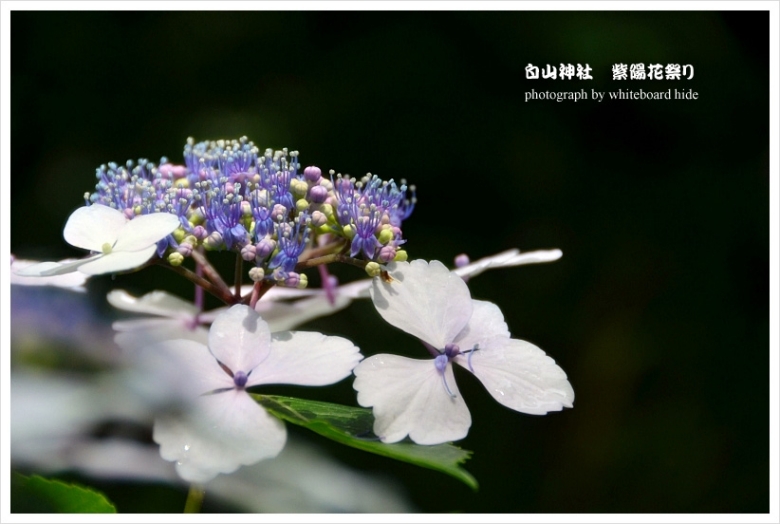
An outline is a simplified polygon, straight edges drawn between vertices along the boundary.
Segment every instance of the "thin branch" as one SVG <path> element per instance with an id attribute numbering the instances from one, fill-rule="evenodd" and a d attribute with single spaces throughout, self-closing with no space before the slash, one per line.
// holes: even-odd
<path id="1" fill-rule="evenodd" d="M 185 267 L 181 266 L 174 266 L 167 263 L 161 262 L 158 264 L 179 274 L 210 293 L 230 306 L 238 302 L 227 287 L 221 288 Z"/>
<path id="2" fill-rule="evenodd" d="M 304 251 L 299 258 L 299 261 L 304 261 L 325 255 L 340 251 L 344 247 L 344 242 L 343 238 L 336 241 L 316 248 L 309 248 Z"/>
<path id="3" fill-rule="evenodd" d="M 198 250 L 193 250 L 191 254 L 192 257 L 198 265 L 202 266 L 203 272 L 206 277 L 217 286 L 226 290 L 229 292 L 229 287 L 216 270 L 209 262 L 206 258 L 204 253 L 203 253 Z"/>
<path id="4" fill-rule="evenodd" d="M 298 263 L 295 267 L 295 271 L 299 273 L 303 270 L 321 265 L 322 264 L 328 264 L 334 262 L 338 262 L 356 266 L 364 270 L 369 261 L 355 259 L 340 253 L 334 253 L 336 254 L 331 254 L 309 259 Z"/>
<path id="5" fill-rule="evenodd" d="M 241 296 L 242 273 L 243 261 L 241 254 L 237 254 L 236 257 L 235 271 L 234 282 L 234 296 L 240 300 Z"/>

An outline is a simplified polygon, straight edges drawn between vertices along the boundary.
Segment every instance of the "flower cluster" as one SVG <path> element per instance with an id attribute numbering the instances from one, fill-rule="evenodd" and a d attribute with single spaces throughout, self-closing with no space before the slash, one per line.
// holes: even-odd
<path id="1" fill-rule="evenodd" d="M 179 265 L 200 246 L 210 250 L 227 250 L 239 253 L 244 260 L 255 265 L 249 276 L 254 281 L 266 279 L 291 287 L 305 287 L 306 279 L 295 270 L 302 253 L 314 244 L 314 237 L 324 237 L 333 244 L 333 250 L 347 248 L 351 256 L 382 263 L 405 259 L 406 253 L 399 247 L 405 243 L 401 229 L 402 223 L 411 213 L 415 202 L 414 189 L 368 174 L 360 181 L 331 171 L 330 177 L 323 177 L 319 167 L 309 166 L 301 171 L 297 151 L 266 149 L 263 153 L 243 136 L 240 140 L 195 141 L 190 138 L 184 148 L 184 164 L 176 165 L 164 158 L 156 165 L 144 159 L 121 166 L 113 163 L 98 168 L 96 191 L 85 196 L 88 204 L 99 204 L 119 210 L 128 219 L 154 213 L 172 214 L 178 218 L 179 228 L 159 242 L 157 252 L 173 265 Z"/>
<path id="2" fill-rule="evenodd" d="M 353 375 L 358 404 L 373 409 L 373 431 L 381 442 L 392 443 L 408 438 L 420 445 L 433 445 L 466 438 L 472 418 L 455 382 L 454 363 L 475 375 L 498 402 L 518 412 L 539 415 L 573 406 L 574 392 L 563 370 L 537 346 L 512 337 L 497 305 L 472 299 L 466 281 L 487 269 L 558 260 L 560 250 L 521 253 L 512 250 L 471 263 L 465 255 L 457 257 L 454 271 L 437 261 L 406 261 L 402 226 L 415 206 L 415 189 L 368 174 L 360 180 L 331 171 L 327 179 L 315 165 L 301 170 L 297 152 L 267 150 L 262 154 L 246 137 L 233 141 L 187 142 L 181 166 L 167 161 L 101 165 L 95 193 L 86 196 L 87 205 L 73 212 L 64 228 L 65 241 L 93 252 L 85 259 L 24 265 L 17 275 L 44 276 L 51 285 L 74 286 L 65 274 L 78 270 L 89 275 L 129 270 L 144 265 L 157 254 L 164 265 L 197 285 L 194 305 L 159 290 L 138 299 L 115 289 L 107 298 L 117 308 L 153 316 L 115 323 L 116 343 L 133 356 L 135 392 L 158 403 L 153 435 L 163 458 L 176 463 L 181 478 L 197 483 L 277 455 L 285 445 L 286 431 L 282 422 L 259 405 L 246 389 L 267 384 L 327 385 Z M 379 353 L 364 359 L 360 349 L 344 338 L 289 330 L 312 318 L 335 313 L 356 299 L 369 297 L 384 321 L 418 338 L 433 359 L 421 360 Z M 230 251 L 236 256 L 235 288 L 231 290 L 207 259 L 208 251 Z M 371 278 L 340 286 L 324 267 L 331 262 L 344 262 L 364 268 Z M 324 288 L 305 289 L 308 279 L 302 270 L 318 266 Z M 226 308 L 203 311 L 205 289 L 224 301 Z M 251 287 L 243 286 L 243 263 L 250 263 Z M 194 261 L 195 271 L 180 266 L 187 257 Z"/>

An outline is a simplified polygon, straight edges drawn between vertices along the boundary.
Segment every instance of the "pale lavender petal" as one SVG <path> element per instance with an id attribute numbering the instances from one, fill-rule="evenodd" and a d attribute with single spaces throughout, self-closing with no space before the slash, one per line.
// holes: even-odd
<path id="1" fill-rule="evenodd" d="M 483 258 L 459 268 L 453 269 L 453 272 L 462 277 L 472 277 L 480 274 L 488 269 L 506 267 L 511 267 L 526 264 L 552 262 L 562 257 L 562 251 L 558 249 L 546 250 L 540 250 L 522 253 L 516 249 L 511 249 L 498 254 Z"/>
<path id="2" fill-rule="evenodd" d="M 465 351 L 473 348 L 482 342 L 497 336 L 500 337 L 510 338 L 510 333 L 502 313 L 496 304 L 484 301 L 472 300 L 473 312 L 466 327 L 457 335 L 453 342 L 458 345 L 461 351 Z"/>
<path id="3" fill-rule="evenodd" d="M 514 410 L 525 413 L 539 415 L 573 406 L 574 391 L 564 371 L 538 347 L 526 341 L 497 337 L 483 343 L 478 350 L 469 355 L 460 355 L 454 360 L 466 369 L 473 369 L 473 373 L 484 385 L 490 394 L 500 403 Z"/>
<path id="4" fill-rule="evenodd" d="M 107 300 L 112 306 L 125 311 L 183 319 L 193 319 L 199 310 L 193 303 L 187 301 L 163 291 L 154 291 L 146 294 L 141 297 L 135 297 L 123 290 L 111 290 L 107 296 Z"/>
<path id="5" fill-rule="evenodd" d="M 179 220 L 177 216 L 169 213 L 154 213 L 152 214 L 136 216 L 132 220 L 128 221 L 118 233 L 116 243 L 113 247 L 113 251 L 137 251 L 147 249 L 149 245 L 154 245 L 171 233 L 180 225 Z"/>
<path id="6" fill-rule="evenodd" d="M 337 336 L 328 336 L 314 332 L 282 332 L 273 334 L 271 345 L 271 351 L 267 359 L 252 371 L 247 386 L 263 384 L 290 384 L 312 386 L 328 385 L 337 382 L 350 375 L 353 369 L 362 358 L 358 348 L 348 340 Z"/>
<path id="7" fill-rule="evenodd" d="M 155 253 L 156 249 L 156 245 L 151 245 L 147 249 L 136 251 L 114 251 L 106 255 L 99 256 L 94 260 L 80 266 L 78 270 L 83 273 L 89 275 L 95 275 L 125 271 L 139 267 L 147 262 Z"/>
<path id="8" fill-rule="evenodd" d="M 243 305 L 234 305 L 225 312 L 216 317 L 209 332 L 209 348 L 214 356 L 234 372 L 241 371 L 248 373 L 267 358 L 270 351 L 271 343 L 270 331 L 266 322 L 250 307 Z"/>
<path id="9" fill-rule="evenodd" d="M 71 245 L 84 249 L 101 252 L 105 244 L 114 245 L 127 220 L 121 211 L 99 204 L 79 208 L 70 215 L 63 231 L 64 238 Z"/>
<path id="10" fill-rule="evenodd" d="M 387 322 L 413 335 L 438 349 L 442 349 L 456 337 L 467 324 L 472 314 L 472 302 L 468 288 L 462 278 L 449 271 L 440 261 L 415 260 L 411 263 L 396 263 L 388 265 L 391 281 L 385 281 L 381 276 L 374 279 L 371 294 L 376 309 Z"/>
<path id="11" fill-rule="evenodd" d="M 354 370 L 356 378 L 353 385 L 358 394 L 358 403 L 365 407 L 372 407 L 375 419 L 374 432 L 386 443 L 398 442 L 408 436 L 418 444 L 432 445 L 464 438 L 471 424 L 470 413 L 458 390 L 451 365 L 447 365 L 444 373 L 449 391 L 445 387 L 442 377 L 432 360 L 415 360 L 395 355 L 379 354 L 363 360 Z"/>
<path id="12" fill-rule="evenodd" d="M 283 449 L 286 439 L 286 429 L 281 421 L 269 414 L 243 391 L 233 390 L 201 397 L 185 415 L 158 417 L 155 421 L 153 438 L 160 446 L 160 455 L 166 460 L 175 462 L 177 471 L 182 478 L 190 482 L 205 483 L 221 473 L 231 473 L 243 465 L 251 465 L 264 459 L 273 458 Z"/>

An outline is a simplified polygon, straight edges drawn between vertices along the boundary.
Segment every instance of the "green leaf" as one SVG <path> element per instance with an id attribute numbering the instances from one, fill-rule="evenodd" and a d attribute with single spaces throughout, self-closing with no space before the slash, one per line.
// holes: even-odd
<path id="1" fill-rule="evenodd" d="M 116 508 L 104 495 L 98 492 L 84 487 L 55 480 L 46 479 L 37 475 L 29 476 L 13 473 L 12 478 L 11 500 L 12 504 L 11 511 L 15 513 L 116 513 Z"/>
<path id="2" fill-rule="evenodd" d="M 345 406 L 337 404 L 280 396 L 252 394 L 253 398 L 276 417 L 291 423 L 305 427 L 319 434 L 342 444 L 369 452 L 442 472 L 452 476 L 474 489 L 478 490 L 478 484 L 475 478 L 459 465 L 471 457 L 472 452 L 448 443 L 430 446 L 420 445 L 409 442 L 386 444 L 377 440 L 372 431 L 374 419 L 370 409 Z"/>

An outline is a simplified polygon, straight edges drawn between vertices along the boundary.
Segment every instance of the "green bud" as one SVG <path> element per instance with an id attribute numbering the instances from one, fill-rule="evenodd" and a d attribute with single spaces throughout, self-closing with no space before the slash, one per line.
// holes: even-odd
<path id="1" fill-rule="evenodd" d="M 172 252 L 168 257 L 168 262 L 173 266 L 180 266 L 184 260 L 184 256 L 181 253 L 177 252 Z"/>
<path id="2" fill-rule="evenodd" d="M 341 229 L 343 230 L 343 234 L 346 238 L 351 240 L 355 237 L 356 233 L 356 229 L 354 225 L 350 224 L 346 225 Z"/>
<path id="3" fill-rule="evenodd" d="M 383 229 L 378 236 L 378 241 L 383 245 L 385 245 L 393 239 L 393 232 L 389 229 Z"/>
<path id="4" fill-rule="evenodd" d="M 180 243 L 188 243 L 193 246 L 197 246 L 199 243 L 198 239 L 195 236 L 191 235 L 186 235 L 182 241 L 177 241 Z"/>
<path id="5" fill-rule="evenodd" d="M 308 190 L 308 186 L 306 182 L 298 179 L 293 179 L 290 183 L 290 189 L 294 196 L 299 197 L 305 196 Z"/>
<path id="6" fill-rule="evenodd" d="M 372 261 L 367 264 L 365 268 L 366 273 L 372 278 L 380 275 L 381 271 L 381 266 L 377 263 Z"/>
<path id="7" fill-rule="evenodd" d="M 308 283 L 308 278 L 305 274 L 301 273 L 299 276 L 299 283 L 297 287 L 299 289 L 304 289 L 307 287 Z"/>
<path id="8" fill-rule="evenodd" d="M 396 262 L 403 262 L 407 260 L 408 259 L 408 255 L 406 251 L 404 250 L 397 250 L 396 255 L 393 260 Z"/>
<path id="9" fill-rule="evenodd" d="M 309 202 L 302 198 L 296 201 L 296 208 L 299 213 L 304 211 L 309 208 Z"/>
<path id="10" fill-rule="evenodd" d="M 172 234 L 177 243 L 181 243 L 187 235 L 187 233 L 183 228 L 179 227 L 175 230 L 174 230 Z M 197 241 L 191 244 L 196 245 Z"/>
<path id="11" fill-rule="evenodd" d="M 333 207 L 329 204 L 322 204 L 319 209 L 329 220 L 333 217 Z"/>

